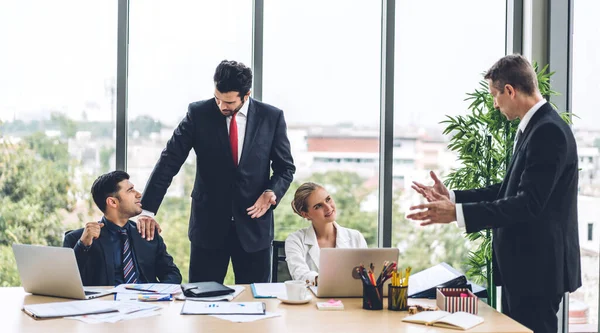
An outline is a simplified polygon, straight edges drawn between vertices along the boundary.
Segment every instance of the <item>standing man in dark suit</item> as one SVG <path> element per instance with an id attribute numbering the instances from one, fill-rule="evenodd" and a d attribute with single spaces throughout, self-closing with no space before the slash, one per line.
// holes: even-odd
<path id="1" fill-rule="evenodd" d="M 104 214 L 100 222 L 88 222 L 84 228 L 72 231 L 65 236 L 63 246 L 73 248 L 82 280 L 84 286 L 100 286 L 117 285 L 125 283 L 165 283 L 180 284 L 182 280 L 180 272 L 167 252 L 163 239 L 159 236 L 150 241 L 143 239 L 136 229 L 136 223 L 128 219 L 140 214 L 142 210 L 140 201 L 141 193 L 135 190 L 133 185 L 129 180 L 129 175 L 122 171 L 114 171 L 98 177 L 92 186 L 92 195 L 95 203 Z"/>
<path id="2" fill-rule="evenodd" d="M 224 60 L 218 66 L 214 75 L 215 90 L 213 98 L 190 104 L 186 116 L 177 127 L 157 163 L 146 186 L 142 200 L 144 211 L 137 224 L 142 235 L 151 239 L 157 224 L 153 217 L 157 213 L 168 187 L 193 148 L 196 154 L 196 175 L 192 197 L 192 205 L 188 235 L 191 243 L 189 282 L 212 281 L 223 282 L 231 257 L 236 284 L 243 284 L 269 281 L 271 246 L 274 232 L 273 210 L 290 185 L 295 171 L 283 111 L 249 97 L 253 74 L 249 68 L 238 62 Z"/>
<path id="3" fill-rule="evenodd" d="M 423 211 L 408 214 L 408 218 L 423 221 L 421 225 L 456 222 L 470 233 L 489 228 L 493 228 L 493 255 L 494 281 L 502 287 L 502 312 L 536 332 L 557 332 L 557 312 L 564 293 L 574 291 L 581 286 L 580 252 L 578 234 L 577 205 L 578 177 L 578 159 L 576 143 L 571 129 L 539 92 L 536 74 L 529 62 L 521 55 L 509 55 L 499 60 L 486 74 L 495 107 L 510 120 L 520 118 L 514 152 L 503 182 L 484 188 L 465 191 L 448 191 L 432 171 L 434 186 L 426 186 L 415 182 L 413 188 L 430 202 L 410 208 Z"/>

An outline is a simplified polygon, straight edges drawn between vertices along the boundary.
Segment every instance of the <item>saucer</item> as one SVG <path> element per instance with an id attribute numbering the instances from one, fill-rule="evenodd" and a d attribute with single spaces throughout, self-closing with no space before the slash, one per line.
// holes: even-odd
<path id="1" fill-rule="evenodd" d="M 286 304 L 303 304 L 307 303 L 311 301 L 312 297 L 308 292 L 304 300 L 288 300 L 286 296 L 281 296 L 277 297 L 277 299 Z"/>

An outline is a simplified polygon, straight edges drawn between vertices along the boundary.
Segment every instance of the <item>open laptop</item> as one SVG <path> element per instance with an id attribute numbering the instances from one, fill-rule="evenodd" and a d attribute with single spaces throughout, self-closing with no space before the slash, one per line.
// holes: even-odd
<path id="1" fill-rule="evenodd" d="M 396 248 L 378 248 L 358 249 L 324 248 L 320 250 L 318 287 L 310 287 L 314 294 L 318 297 L 362 297 L 362 280 L 353 278 L 353 270 L 362 263 L 367 267 L 372 263 L 375 265 L 375 277 L 379 276 L 383 265 L 384 261 L 392 261 L 397 262 L 400 251 Z M 391 282 L 388 280 L 384 286 L 383 290 L 385 295 L 387 295 L 387 285 Z"/>
<path id="2" fill-rule="evenodd" d="M 90 299 L 104 296 L 113 293 L 108 291 L 88 289 L 83 287 L 74 252 L 72 248 L 55 247 L 19 244 L 12 245 L 22 285 L 25 291 L 34 294 L 69 298 L 76 299 Z"/>

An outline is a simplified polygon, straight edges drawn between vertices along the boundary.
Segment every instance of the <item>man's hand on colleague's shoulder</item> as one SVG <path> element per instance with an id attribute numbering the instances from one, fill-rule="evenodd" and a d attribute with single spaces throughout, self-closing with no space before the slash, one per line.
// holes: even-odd
<path id="1" fill-rule="evenodd" d="M 138 231 L 141 235 L 141 237 L 149 241 L 153 240 L 156 230 L 159 233 L 163 232 L 156 220 L 152 217 L 144 215 L 140 215 L 137 220 L 137 227 Z"/>

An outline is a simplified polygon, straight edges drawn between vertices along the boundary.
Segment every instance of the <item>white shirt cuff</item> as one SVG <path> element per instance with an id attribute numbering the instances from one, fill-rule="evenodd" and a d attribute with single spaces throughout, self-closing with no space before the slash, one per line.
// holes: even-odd
<path id="1" fill-rule="evenodd" d="M 449 193 L 449 198 L 452 203 L 456 203 L 456 198 L 455 194 L 453 190 L 450 190 Z"/>
<path id="2" fill-rule="evenodd" d="M 141 214 L 139 215 L 142 216 L 146 216 L 154 218 L 155 217 L 155 213 L 153 213 L 149 211 L 143 209 Z"/>
<path id="3" fill-rule="evenodd" d="M 455 205 L 456 209 L 456 214 L 458 227 L 463 228 L 465 228 L 465 222 L 464 215 L 463 211 L 462 204 L 457 204 Z"/>

